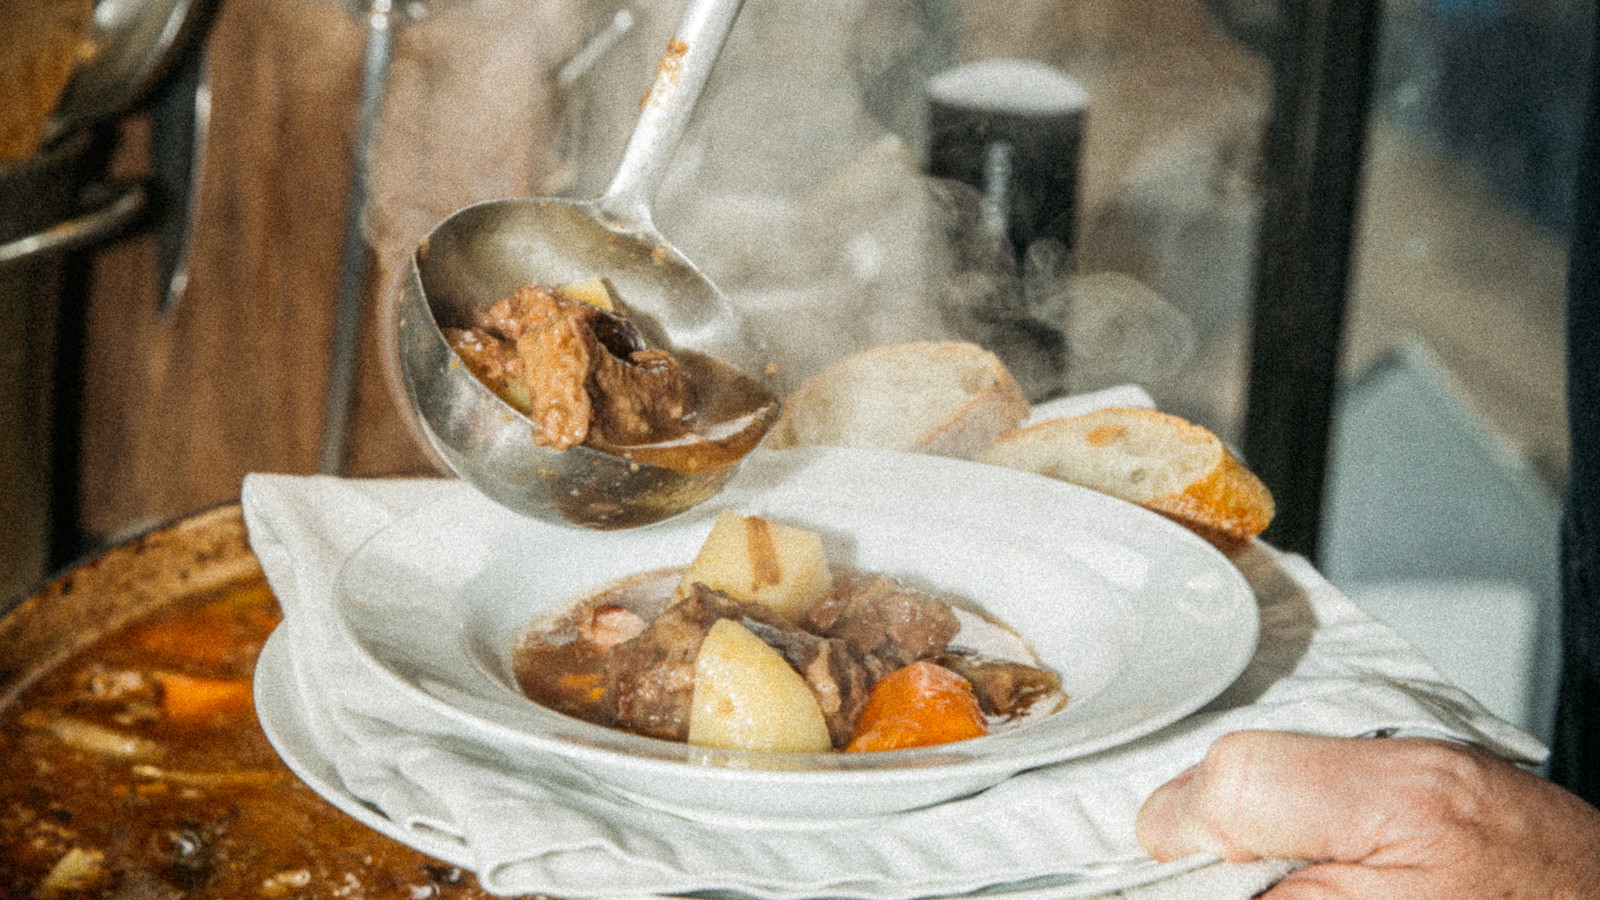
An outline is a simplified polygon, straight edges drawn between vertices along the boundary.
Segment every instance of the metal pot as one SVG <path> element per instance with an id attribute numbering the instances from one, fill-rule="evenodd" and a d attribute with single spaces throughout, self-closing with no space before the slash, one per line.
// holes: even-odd
<path id="1" fill-rule="evenodd" d="M 207 509 L 145 533 L 68 567 L 30 594 L 13 599 L 0 617 L 0 706 L 71 651 L 83 647 L 133 618 L 184 600 L 237 586 L 265 577 L 248 543 L 240 506 L 232 503 Z"/>
<path id="2" fill-rule="evenodd" d="M 262 588 L 265 575 L 250 548 L 239 503 L 229 503 L 200 511 L 156 528 L 66 568 L 25 597 L 0 606 L 0 732 L 10 739 L 35 728 L 18 702 L 31 684 L 85 661 L 73 655 L 131 623 L 175 609 L 197 610 L 214 598 Z M 315 835 L 330 848 L 320 857 L 322 843 L 303 845 L 297 856 L 321 879 L 313 894 L 328 897 L 343 873 L 357 872 L 375 884 L 434 889 L 428 895 L 489 900 L 471 874 L 395 842 L 323 801 L 284 768 L 266 789 L 274 795 L 254 794 L 255 802 L 273 801 L 272 814 L 236 823 L 238 831 L 228 835 L 238 870 L 231 888 L 198 882 L 182 892 L 193 897 L 238 896 L 239 880 L 273 877 L 280 854 L 252 861 L 242 850 L 269 836 L 268 821 L 293 821 L 290 831 Z M 150 848 L 168 848 L 182 860 L 192 843 L 172 843 L 171 814 L 152 816 L 113 801 L 128 855 L 116 862 L 118 883 L 96 895 L 166 894 L 157 886 L 183 874 Z M 188 730 L 195 741 L 266 742 L 253 715 L 224 725 Z M 0 761 L 0 782 L 40 777 L 26 749 Z M 129 783 L 128 760 L 107 759 L 101 780 L 84 782 L 88 791 Z M 143 880 L 124 866 L 145 867 L 153 877 Z M 106 816 L 110 809 L 89 808 L 89 817 Z M 6 745 L 13 748 L 27 748 L 25 739 Z M 227 800 L 211 812 L 225 815 Z M 235 732 L 219 738 L 218 727 Z M 26 806 L 51 800 L 28 800 Z"/>
<path id="3" fill-rule="evenodd" d="M 86 49 L 47 126 L 45 138 L 47 144 L 114 119 L 144 99 L 201 30 L 213 4 L 208 0 L 97 0 L 85 43 Z"/>

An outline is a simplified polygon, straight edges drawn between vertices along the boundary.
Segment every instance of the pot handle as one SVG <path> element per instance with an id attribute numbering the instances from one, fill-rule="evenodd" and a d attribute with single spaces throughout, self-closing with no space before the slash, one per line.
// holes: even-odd
<path id="1" fill-rule="evenodd" d="M 66 252 L 97 244 L 118 233 L 142 214 L 148 205 L 148 190 L 145 181 L 114 181 L 92 185 L 85 189 L 86 206 L 92 206 L 90 210 L 37 232 L 0 244 L 0 268 L 50 254 Z"/>

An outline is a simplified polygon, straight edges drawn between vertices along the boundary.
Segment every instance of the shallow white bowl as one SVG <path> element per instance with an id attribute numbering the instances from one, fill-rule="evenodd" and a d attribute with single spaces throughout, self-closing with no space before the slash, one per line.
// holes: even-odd
<path id="1" fill-rule="evenodd" d="M 1258 627 L 1255 598 L 1236 568 L 1210 545 L 1160 516 L 1100 494 L 1025 473 L 943 458 L 861 450 L 811 449 L 757 454 L 716 502 L 683 517 L 629 532 L 591 532 L 531 521 L 487 503 L 471 517 L 436 507 L 390 525 L 347 563 L 335 589 L 340 622 L 376 670 L 422 704 L 527 761 L 530 778 L 557 756 L 628 798 L 691 815 L 730 819 L 842 818 L 900 811 L 972 794 L 1023 770 L 1111 748 L 1158 730 L 1202 706 L 1233 682 L 1253 655 Z M 894 576 L 913 586 L 972 601 L 1018 629 L 1061 676 L 1072 702 L 1061 712 L 1011 730 L 945 746 L 869 754 L 767 754 L 702 748 L 642 737 L 576 720 L 529 701 L 515 686 L 510 653 L 531 621 L 624 576 L 689 563 L 721 507 L 819 531 L 832 561 Z"/>

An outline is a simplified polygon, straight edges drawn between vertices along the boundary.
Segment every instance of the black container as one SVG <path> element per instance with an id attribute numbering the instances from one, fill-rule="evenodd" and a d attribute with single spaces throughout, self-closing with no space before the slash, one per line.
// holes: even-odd
<path id="1" fill-rule="evenodd" d="M 1051 237 L 1070 249 L 1074 234 L 1081 140 L 1088 106 L 1088 92 L 1070 76 L 1045 64 L 1023 60 L 989 59 L 953 67 L 928 80 L 927 171 L 934 176 L 961 181 L 981 190 L 997 225 L 1004 228 L 1019 260 L 1032 242 Z"/>

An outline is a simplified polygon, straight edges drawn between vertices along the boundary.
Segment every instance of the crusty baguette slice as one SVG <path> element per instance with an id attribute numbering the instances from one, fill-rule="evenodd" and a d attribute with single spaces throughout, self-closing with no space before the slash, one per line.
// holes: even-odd
<path id="1" fill-rule="evenodd" d="M 1276 507 L 1269 491 L 1256 475 L 1247 469 L 1210 430 L 1176 416 L 1144 408 L 1114 407 L 1067 418 L 1048 420 L 1007 433 L 977 458 L 981 461 L 1037 473 L 1106 493 L 1157 511 L 1189 528 L 1227 552 L 1236 549 L 1259 534 L 1271 523 Z"/>
<path id="2" fill-rule="evenodd" d="M 811 376 L 784 401 L 784 409 L 766 442 L 771 448 L 822 445 L 898 450 L 972 459 L 1002 434 L 1015 428 L 1029 416 L 1030 406 L 1014 378 L 996 355 L 970 342 L 914 342 L 876 347 L 845 357 Z"/>

